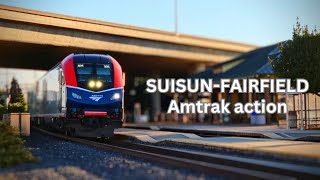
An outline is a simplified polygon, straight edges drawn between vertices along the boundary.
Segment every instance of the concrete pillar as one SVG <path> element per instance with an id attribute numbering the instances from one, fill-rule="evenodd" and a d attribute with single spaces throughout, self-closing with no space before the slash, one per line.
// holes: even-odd
<path id="1" fill-rule="evenodd" d="M 265 88 L 265 96 L 264 97 L 266 101 L 266 105 L 267 104 L 271 102 L 271 99 L 270 88 Z M 271 124 L 272 122 L 272 118 L 271 114 L 267 113 L 266 114 L 266 124 Z"/>
<path id="2" fill-rule="evenodd" d="M 134 104 L 134 121 L 135 123 L 140 122 L 141 118 L 141 104 L 138 102 Z"/>
<path id="3" fill-rule="evenodd" d="M 151 121 L 154 121 L 155 119 L 155 115 L 159 115 L 161 112 L 161 94 L 157 91 L 155 92 L 150 94 L 151 100 L 151 110 L 150 117 Z M 160 72 L 156 72 L 158 73 L 154 73 L 152 77 L 155 78 L 160 78 Z"/>
<path id="4" fill-rule="evenodd" d="M 156 92 L 151 94 L 152 106 L 153 111 L 156 113 L 160 113 L 161 111 L 161 95 L 157 90 Z"/>
<path id="5" fill-rule="evenodd" d="M 17 129 L 21 135 L 26 136 L 30 136 L 30 113 L 12 113 L 4 115 L 4 119 L 2 119 L 6 122 L 9 122 L 10 126 L 11 126 Z"/>

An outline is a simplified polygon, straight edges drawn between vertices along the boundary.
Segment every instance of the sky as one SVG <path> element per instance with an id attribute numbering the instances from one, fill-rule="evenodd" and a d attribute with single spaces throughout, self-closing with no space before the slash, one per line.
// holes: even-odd
<path id="1" fill-rule="evenodd" d="M 292 35 L 292 30 L 298 16 L 302 25 L 307 25 L 313 29 L 317 27 L 318 30 L 320 26 L 320 0 L 218 0 L 177 0 L 178 8 L 178 33 L 231 41 L 263 46 L 290 39 Z M 175 31 L 174 0 L 74 0 L 0 0 L 0 3 L 8 5 L 49 12 L 117 23 L 162 30 L 173 32 Z"/>
<path id="2" fill-rule="evenodd" d="M 10 84 L 12 80 L 13 77 L 17 79 L 17 81 L 27 86 L 33 83 L 46 73 L 46 71 L 38 70 L 21 69 L 9 68 L 0 68 L 0 90 L 2 90 L 4 89 L 6 84 Z"/>

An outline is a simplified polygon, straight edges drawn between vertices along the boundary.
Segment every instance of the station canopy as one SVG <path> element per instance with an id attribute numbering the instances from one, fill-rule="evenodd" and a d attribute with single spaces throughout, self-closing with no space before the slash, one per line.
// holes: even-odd
<path id="1" fill-rule="evenodd" d="M 247 53 L 242 54 L 228 61 L 210 66 L 200 73 L 196 74 L 192 78 L 194 79 L 199 78 L 208 79 L 212 79 L 215 81 L 219 81 L 223 78 L 231 78 L 229 79 L 238 78 L 245 78 L 258 76 L 263 75 L 273 75 L 274 73 L 272 67 L 270 63 L 270 59 L 280 55 L 279 49 L 277 44 L 272 45 L 256 49 Z"/>

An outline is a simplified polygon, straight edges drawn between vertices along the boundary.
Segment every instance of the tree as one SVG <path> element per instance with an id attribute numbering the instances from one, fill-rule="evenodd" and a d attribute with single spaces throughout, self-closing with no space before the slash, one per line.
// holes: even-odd
<path id="1" fill-rule="evenodd" d="M 8 106 L 8 111 L 11 112 L 23 112 L 27 109 L 25 108 L 26 104 L 22 91 L 16 79 L 14 77 L 11 82 L 10 95 L 10 100 Z"/>
<path id="2" fill-rule="evenodd" d="M 6 109 L 4 104 L 5 104 L 4 100 L 1 98 L 4 96 L 5 92 L 1 90 L 0 91 L 0 119 L 1 121 L 3 117 L 3 113 L 4 115 L 6 113 Z"/>
<path id="3" fill-rule="evenodd" d="M 4 101 L 2 98 L 5 94 L 5 91 L 0 90 L 0 105 L 4 105 L 5 102 Z"/>
<path id="4" fill-rule="evenodd" d="M 290 78 L 294 83 L 297 78 L 303 78 L 308 80 L 310 88 L 308 92 L 316 94 L 320 97 L 320 76 L 318 75 L 320 71 L 320 33 L 318 33 L 316 29 L 310 32 L 307 26 L 301 26 L 298 19 L 296 25 L 293 29 L 293 33 L 292 40 L 287 41 L 283 43 L 280 43 L 279 48 L 280 52 L 280 56 L 275 57 L 271 62 L 273 69 L 277 75 L 282 78 Z"/>

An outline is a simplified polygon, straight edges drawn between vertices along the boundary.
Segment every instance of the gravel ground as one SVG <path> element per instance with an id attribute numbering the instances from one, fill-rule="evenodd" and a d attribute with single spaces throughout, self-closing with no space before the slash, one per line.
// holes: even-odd
<path id="1" fill-rule="evenodd" d="M 168 165 L 149 161 L 118 153 L 101 150 L 88 146 L 66 141 L 45 135 L 39 132 L 33 131 L 30 137 L 25 138 L 26 144 L 32 151 L 33 155 L 39 158 L 39 162 L 22 164 L 11 168 L 0 169 L 0 180 L 21 179 L 103 179 L 123 179 L 127 178 L 132 179 L 224 179 L 220 176 L 214 177 L 184 169 L 175 167 Z"/>

